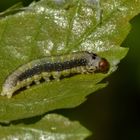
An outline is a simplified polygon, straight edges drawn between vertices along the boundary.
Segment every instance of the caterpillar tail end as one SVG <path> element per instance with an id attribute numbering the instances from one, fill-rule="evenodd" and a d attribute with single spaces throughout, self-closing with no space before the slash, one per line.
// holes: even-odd
<path id="1" fill-rule="evenodd" d="M 11 98 L 12 97 L 12 93 L 10 92 L 6 92 L 3 90 L 0 95 L 3 96 L 7 96 L 7 98 Z"/>

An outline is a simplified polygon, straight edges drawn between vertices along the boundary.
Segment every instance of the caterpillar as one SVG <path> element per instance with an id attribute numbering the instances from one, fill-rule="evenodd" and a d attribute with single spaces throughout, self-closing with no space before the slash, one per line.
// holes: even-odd
<path id="1" fill-rule="evenodd" d="M 101 57 L 94 53 L 85 51 L 80 51 L 82 52 L 75 52 L 71 54 L 67 54 L 40 58 L 40 59 L 33 60 L 30 62 L 19 67 L 12 73 L 8 76 L 3 85 L 1 94 L 2 96 L 6 96 L 10 99 L 14 93 L 19 90 L 25 87 L 29 88 L 33 83 L 38 84 L 40 83 L 41 79 L 48 82 L 51 80 L 55 80 L 59 81 L 62 77 L 63 78 L 76 74 L 82 74 L 98 72 L 105 73 L 109 70 L 109 63 L 105 58 L 101 58 Z"/>

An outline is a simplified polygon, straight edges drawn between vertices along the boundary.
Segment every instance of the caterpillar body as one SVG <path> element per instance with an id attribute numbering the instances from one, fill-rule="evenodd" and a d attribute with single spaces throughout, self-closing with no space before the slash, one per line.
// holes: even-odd
<path id="1" fill-rule="evenodd" d="M 70 54 L 59 55 L 57 56 L 46 57 L 39 59 L 34 60 L 23 65 L 18 68 L 12 73 L 8 76 L 3 85 L 1 94 L 2 96 L 6 96 L 9 98 L 11 98 L 14 93 L 20 89 L 24 87 L 26 87 L 28 88 L 32 83 L 39 84 L 41 79 L 43 79 L 48 82 L 51 80 L 59 80 L 63 77 L 64 78 L 71 75 L 76 74 L 84 74 L 89 73 L 100 72 L 104 73 L 108 71 L 109 67 L 109 62 L 104 58 L 102 58 L 94 53 L 92 53 L 85 51 L 81 51 L 83 52 L 77 52 Z"/>

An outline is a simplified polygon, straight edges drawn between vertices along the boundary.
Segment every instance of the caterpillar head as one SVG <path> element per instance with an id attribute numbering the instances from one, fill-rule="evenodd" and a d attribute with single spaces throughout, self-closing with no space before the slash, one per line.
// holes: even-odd
<path id="1" fill-rule="evenodd" d="M 90 57 L 88 58 L 89 62 L 88 60 L 88 66 L 89 72 L 96 72 L 107 73 L 109 69 L 110 66 L 108 61 L 104 58 L 102 58 L 99 56 L 93 53 L 90 53 Z"/>

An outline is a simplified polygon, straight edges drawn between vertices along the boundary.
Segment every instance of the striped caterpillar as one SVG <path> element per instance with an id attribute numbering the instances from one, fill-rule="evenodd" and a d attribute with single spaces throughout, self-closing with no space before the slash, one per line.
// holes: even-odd
<path id="1" fill-rule="evenodd" d="M 20 89 L 25 87 L 29 88 L 29 87 L 32 83 L 39 84 L 41 79 L 48 82 L 51 80 L 59 80 L 66 77 L 76 74 L 82 74 L 98 72 L 105 73 L 109 70 L 109 65 L 108 61 L 104 58 L 102 58 L 96 54 L 85 51 L 81 51 L 83 52 L 77 52 L 70 54 L 60 55 L 56 56 L 46 57 L 40 59 L 34 60 L 28 63 L 21 66 L 16 70 L 8 76 L 3 85 L 1 94 L 2 96 L 6 96 L 10 99 L 14 93 Z"/>

